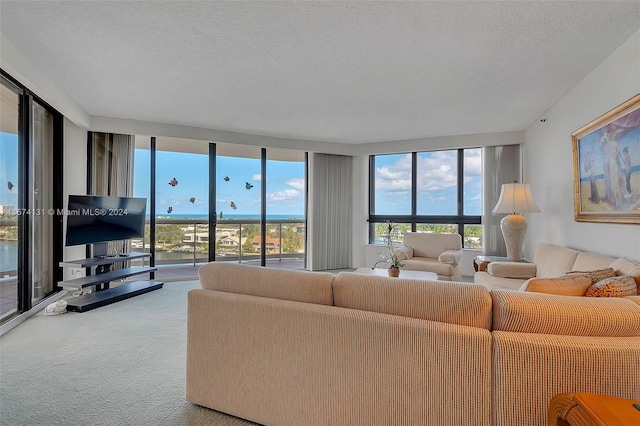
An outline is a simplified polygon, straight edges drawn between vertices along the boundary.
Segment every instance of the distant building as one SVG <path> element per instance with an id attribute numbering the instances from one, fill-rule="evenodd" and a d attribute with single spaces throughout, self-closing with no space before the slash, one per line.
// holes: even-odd
<path id="1" fill-rule="evenodd" d="M 268 253 L 278 252 L 280 248 L 280 242 L 278 238 L 272 237 L 266 237 L 265 251 Z M 253 248 L 257 251 L 261 251 L 261 236 L 255 236 L 252 241 Z"/>
<path id="2" fill-rule="evenodd" d="M 243 237 L 241 241 L 238 237 L 232 236 L 228 236 L 223 238 L 219 241 L 222 246 L 237 247 L 241 244 L 245 244 L 244 243 L 247 239 Z"/>
<path id="3" fill-rule="evenodd" d="M 0 205 L 0 215 L 4 215 L 3 214 L 7 215 L 11 214 L 15 214 L 15 208 L 14 206 L 6 205 Z"/>
<path id="4" fill-rule="evenodd" d="M 200 232 L 195 234 L 195 239 L 198 244 L 203 243 L 208 243 L 209 241 L 209 233 L 207 232 Z M 184 243 L 193 244 L 194 240 L 194 236 L 193 233 L 188 233 L 183 235 L 183 241 Z"/>

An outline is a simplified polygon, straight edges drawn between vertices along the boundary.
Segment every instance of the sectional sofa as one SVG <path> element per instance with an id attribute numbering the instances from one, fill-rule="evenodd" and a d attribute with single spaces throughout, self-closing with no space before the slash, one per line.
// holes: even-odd
<path id="1" fill-rule="evenodd" d="M 338 274 L 271 269 L 244 265 L 211 263 L 200 268 L 201 288 L 188 292 L 186 399 L 193 403 L 265 425 L 546 425 L 548 403 L 556 393 L 587 392 L 640 399 L 640 303 L 639 299 L 570 297 L 487 288 L 480 284 L 438 281 L 419 281 L 342 272 Z"/>

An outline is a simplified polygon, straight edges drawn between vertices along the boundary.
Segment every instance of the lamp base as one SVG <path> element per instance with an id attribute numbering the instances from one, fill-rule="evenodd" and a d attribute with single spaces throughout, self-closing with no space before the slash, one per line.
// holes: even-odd
<path id="1" fill-rule="evenodd" d="M 522 216 L 518 214 L 511 214 L 506 216 L 501 220 L 500 225 L 506 245 L 507 257 L 510 260 L 518 261 L 522 259 L 522 254 L 524 238 L 525 237 L 528 225 L 527 220 Z"/>

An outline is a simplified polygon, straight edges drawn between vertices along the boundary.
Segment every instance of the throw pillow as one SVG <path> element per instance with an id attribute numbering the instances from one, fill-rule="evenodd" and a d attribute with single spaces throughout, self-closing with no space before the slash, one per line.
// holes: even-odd
<path id="1" fill-rule="evenodd" d="M 591 285 L 591 280 L 587 275 L 575 274 L 552 278 L 532 278 L 528 280 L 521 286 L 520 291 L 542 293 L 571 296 L 583 296 L 585 292 Z"/>
<path id="2" fill-rule="evenodd" d="M 630 276 L 634 277 L 636 283 L 637 289 L 637 294 L 640 295 L 640 263 L 634 261 L 628 258 L 625 257 L 617 259 L 610 264 L 611 268 L 615 270 L 617 276 Z"/>
<path id="3" fill-rule="evenodd" d="M 605 268 L 605 269 L 586 271 L 572 271 L 566 272 L 566 275 L 573 274 L 582 274 L 588 276 L 591 280 L 593 285 L 594 284 L 606 278 L 615 277 L 616 275 L 615 271 L 611 268 Z"/>
<path id="4" fill-rule="evenodd" d="M 591 297 L 623 297 L 637 295 L 637 287 L 634 278 L 629 276 L 618 276 L 616 277 L 606 278 L 590 286 L 584 296 Z"/>

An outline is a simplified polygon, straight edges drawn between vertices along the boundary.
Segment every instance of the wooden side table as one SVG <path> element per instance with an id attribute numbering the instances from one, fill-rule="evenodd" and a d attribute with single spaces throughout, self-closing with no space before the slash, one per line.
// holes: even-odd
<path id="1" fill-rule="evenodd" d="M 513 262 L 530 263 L 528 260 L 524 259 L 517 261 L 511 260 L 506 257 L 492 256 L 476 256 L 474 259 L 474 268 L 475 272 L 479 272 L 486 271 L 488 265 L 492 262 Z"/>
<path id="2" fill-rule="evenodd" d="M 554 396 L 550 402 L 548 413 L 548 426 L 555 426 L 576 425 L 585 426 L 629 426 L 640 425 L 640 409 L 636 408 L 634 404 L 640 405 L 640 400 L 633 400 L 588 393 L 567 393 Z"/>

